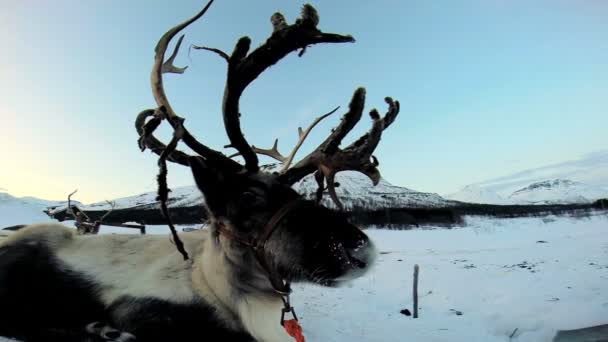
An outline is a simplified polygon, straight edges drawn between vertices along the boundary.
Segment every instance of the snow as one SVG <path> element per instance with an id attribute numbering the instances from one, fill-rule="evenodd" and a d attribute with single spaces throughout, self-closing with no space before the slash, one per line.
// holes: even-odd
<path id="1" fill-rule="evenodd" d="M 522 171 L 502 177 L 480 182 L 464 187 L 461 191 L 445 196 L 449 199 L 470 202 L 496 204 L 560 203 L 588 202 L 608 197 L 608 149 L 588 154 L 579 159 Z M 514 196 L 516 191 L 544 182 L 572 182 L 568 187 L 555 187 L 551 189 L 537 189 L 537 191 L 530 191 L 526 196 Z"/>
<path id="2" fill-rule="evenodd" d="M 506 220 L 469 218 L 467 227 L 449 230 L 442 229 L 401 231 L 381 230 L 368 231 L 382 253 L 374 269 L 365 277 L 355 281 L 347 288 L 329 289 L 311 286 L 297 286 L 293 301 L 298 309 L 307 337 L 312 341 L 386 341 L 509 341 L 509 336 L 517 329 L 512 341 L 550 341 L 557 330 L 578 328 L 608 323 L 608 217 L 598 216 L 589 219 L 510 219 Z M 411 309 L 413 264 L 420 264 L 420 319 L 413 319 L 398 313 L 405 308 Z M 452 309 L 463 313 L 460 317 Z"/>
<path id="3" fill-rule="evenodd" d="M 523 187 L 532 183 L 549 179 L 568 179 L 587 184 L 594 187 L 608 188 L 608 150 L 604 150 L 588 154 L 579 159 L 522 171 L 514 174 L 482 182 L 478 185 L 489 187 L 500 193 L 507 192 L 512 192 L 519 188 Z"/>
<path id="4" fill-rule="evenodd" d="M 343 171 L 336 174 L 336 182 L 341 183 L 336 192 L 347 209 L 355 206 L 372 208 L 401 207 L 444 207 L 454 204 L 436 194 L 420 192 L 403 187 L 393 185 L 383 179 L 374 187 L 371 180 L 361 173 L 353 171 Z M 171 208 L 201 205 L 204 200 L 197 186 L 185 186 L 171 189 L 168 205 Z M 115 204 L 115 209 L 136 208 L 143 209 L 158 208 L 157 192 L 148 192 L 137 195 L 112 200 Z M 308 198 L 314 198 L 317 188 L 313 175 L 309 175 L 293 186 L 295 190 Z M 109 210 L 111 205 L 104 201 L 79 207 L 84 210 Z M 329 207 L 335 207 L 327 192 L 323 199 L 323 204 Z M 272 172 L 277 166 L 273 164 L 263 167 L 268 172 Z M 65 209 L 66 205 L 55 207 L 51 212 Z"/>
<path id="5" fill-rule="evenodd" d="M 608 191 L 586 185 L 586 184 L 565 179 L 557 179 L 548 181 L 537 182 L 514 192 L 508 198 L 516 203 L 529 204 L 548 204 L 571 203 L 588 203 L 598 199 L 608 197 Z"/>
<path id="6" fill-rule="evenodd" d="M 502 197 L 497 193 L 492 190 L 475 185 L 466 186 L 458 192 L 446 196 L 447 199 L 463 202 L 473 203 L 496 204 L 503 205 L 508 204 L 512 204 L 510 200 Z"/>
<path id="7" fill-rule="evenodd" d="M 0 229 L 5 227 L 22 224 L 28 224 L 42 222 L 49 222 L 50 218 L 43 212 L 47 207 L 61 204 L 61 202 L 55 201 L 49 201 L 31 197 L 27 197 L 17 198 L 5 192 L 0 192 Z"/>
<path id="8" fill-rule="evenodd" d="M 452 205 L 452 202 L 446 200 L 437 194 L 420 192 L 403 187 L 393 185 L 382 178 L 378 184 L 374 186 L 372 182 L 368 177 L 361 173 L 356 171 L 343 171 L 336 174 L 335 181 L 341 185 L 335 189 L 339 197 L 345 208 L 360 207 L 375 209 L 391 207 L 407 207 L 414 208 L 443 207 Z M 308 175 L 299 182 L 294 185 L 294 189 L 299 193 L 308 198 L 314 198 L 318 186 L 313 175 Z M 336 207 L 327 193 L 323 197 L 323 205 L 330 207 Z"/>
<path id="9" fill-rule="evenodd" d="M 576 219 L 564 217 L 505 219 L 467 218 L 466 226 L 452 229 L 428 228 L 417 230 L 394 230 L 372 229 L 366 230 L 381 252 L 376 264 L 367 275 L 341 288 L 332 289 L 310 285 L 294 285 L 293 303 L 303 326 L 308 341 L 340 342 L 463 341 L 508 341 L 515 330 L 513 341 L 550 341 L 557 330 L 572 329 L 608 323 L 608 216 L 597 214 L 588 218 Z M 414 319 L 400 314 L 401 309 L 412 307 L 411 293 L 413 265 L 420 264 L 420 318 Z M 101 233 L 139 233 L 133 230 L 102 226 Z M 169 234 L 167 226 L 147 226 L 148 233 Z"/>
<path id="10" fill-rule="evenodd" d="M 502 205 L 511 204 L 557 204 L 580 203 L 590 203 L 601 198 L 608 198 L 608 190 L 600 187 L 593 187 L 583 183 L 574 181 L 567 179 L 551 179 L 532 183 L 509 194 L 505 194 L 501 195 L 490 187 L 485 187 L 475 184 L 467 186 L 458 192 L 447 196 L 446 198 L 463 202 L 475 203 L 498 204 Z"/>

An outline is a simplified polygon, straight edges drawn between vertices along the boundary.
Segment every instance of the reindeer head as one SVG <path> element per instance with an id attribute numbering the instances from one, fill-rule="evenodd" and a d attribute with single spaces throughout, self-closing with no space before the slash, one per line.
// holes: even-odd
<path id="1" fill-rule="evenodd" d="M 377 160 L 372 155 L 380 140 L 383 130 L 392 124 L 399 111 L 399 103 L 389 98 L 385 99 L 389 106 L 388 112 L 382 118 L 375 109 L 369 113 L 373 123 L 370 131 L 348 146 L 341 148 L 341 142 L 362 117 L 365 100 L 365 90 L 361 88 L 355 91 L 348 110 L 338 125 L 318 147 L 297 163 L 293 163 L 294 157 L 305 139 L 317 123 L 336 112 L 338 108 L 317 118 L 306 130 L 299 129 L 299 141 L 288 156 L 279 153 L 276 140 L 272 149 L 261 149 L 249 144 L 241 131 L 239 101 L 244 89 L 265 70 L 293 51 L 301 49 L 300 56 L 307 46 L 322 43 L 336 43 L 355 42 L 351 36 L 320 32 L 317 28 L 319 18 L 313 6 L 305 5 L 301 17 L 292 26 L 281 20 L 282 25 L 276 25 L 276 18 L 283 15 L 275 13 L 271 19 L 274 27 L 273 35 L 262 45 L 250 53 L 250 38 L 241 37 L 230 55 L 218 49 L 198 46 L 193 47 L 214 52 L 227 62 L 227 80 L 222 104 L 223 118 L 230 145 L 225 146 L 238 150 L 231 157 L 202 144 L 190 134 L 172 108 L 163 89 L 162 73 L 183 73 L 186 68 L 177 68 L 172 64 L 184 37 L 180 37 L 171 56 L 165 62 L 165 53 L 171 39 L 180 31 L 203 15 L 211 4 L 211 0 L 204 9 L 192 18 L 166 32 L 158 43 L 151 77 L 153 94 L 159 108 L 142 111 L 135 122 L 140 136 L 139 144 L 143 151 L 147 148 L 160 155 L 159 194 L 164 210 L 167 193 L 165 161 L 171 161 L 191 168 L 196 184 L 202 192 L 212 221 L 211 229 L 219 246 L 226 249 L 228 253 L 254 253 L 255 260 L 267 272 L 274 289 L 280 292 L 285 290 L 282 280 L 310 281 L 329 286 L 360 276 L 369 268 L 375 256 L 373 244 L 363 232 L 348 221 L 344 213 L 321 206 L 320 201 L 326 189 L 339 209 L 344 209 L 335 191 L 335 176 L 338 171 L 353 170 L 365 173 L 375 185 L 380 179 Z M 291 186 L 312 173 L 319 186 L 315 200 L 306 200 Z M 174 137 L 167 146 L 151 135 L 163 120 L 169 122 L 174 130 Z M 257 154 L 273 157 L 282 163 L 282 169 L 271 173 L 260 170 Z M 175 149 L 180 140 L 199 155 L 194 157 Z M 232 158 L 239 155 L 243 157 L 244 166 Z M 174 234 L 179 249 L 179 238 Z"/>

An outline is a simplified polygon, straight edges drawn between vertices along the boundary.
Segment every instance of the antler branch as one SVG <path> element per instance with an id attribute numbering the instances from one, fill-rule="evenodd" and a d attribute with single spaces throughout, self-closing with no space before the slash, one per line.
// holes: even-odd
<path id="1" fill-rule="evenodd" d="M 278 139 L 275 139 L 272 149 L 261 149 L 252 144 L 252 148 L 256 154 L 260 155 L 264 155 L 272 158 L 282 163 L 283 166 L 280 172 L 281 173 L 285 172 L 291 164 L 296 154 L 301 146 L 315 126 L 324 119 L 336 112 L 340 107 L 338 106 L 329 112 L 317 118 L 304 130 L 300 127 L 298 127 L 298 141 L 295 146 L 287 157 L 283 156 L 278 150 Z M 229 157 L 231 158 L 241 155 L 237 152 Z"/>
<path id="2" fill-rule="evenodd" d="M 283 163 L 285 162 L 287 158 L 281 154 L 278 150 L 278 139 L 275 139 L 273 146 L 271 149 L 262 149 L 252 145 L 252 148 L 256 154 L 259 154 L 268 156 L 274 159 Z"/>
<path id="3" fill-rule="evenodd" d="M 372 126 L 367 133 L 345 148 L 339 148 L 343 140 L 361 119 L 365 102 L 365 91 L 362 87 L 355 91 L 348 110 L 338 125 L 316 149 L 291 168 L 294 158 L 311 131 L 319 122 L 335 112 L 338 108 L 317 118 L 306 130 L 298 129 L 298 143 L 286 157 L 278 151 L 278 141 L 269 149 L 261 149 L 249 144 L 245 138 L 240 123 L 240 98 L 245 90 L 260 74 L 292 52 L 300 50 L 299 56 L 303 55 L 309 46 L 322 43 L 351 43 L 355 41 L 352 36 L 321 32 L 318 28 L 319 16 L 315 9 L 309 4 L 303 6 L 300 18 L 290 25 L 282 14 L 277 12 L 271 18 L 273 33 L 262 45 L 250 52 L 251 40 L 247 37 L 239 38 L 231 54 L 216 48 L 192 45 L 191 48 L 213 52 L 227 61 L 227 75 L 222 104 L 222 113 L 225 129 L 230 141 L 228 146 L 236 149 L 237 153 L 231 156 L 241 155 L 245 162 L 245 169 L 253 174 L 259 170 L 257 154 L 270 156 L 284 164 L 279 176 L 282 181 L 293 184 L 312 172 L 319 186 L 317 197 L 318 202 L 326 189 L 338 207 L 342 207 L 335 190 L 335 174 L 340 171 L 353 170 L 365 173 L 376 185 L 380 179 L 377 160 L 372 154 L 379 142 L 383 131 L 392 124 L 399 111 L 399 102 L 386 98 L 390 110 L 382 119 L 376 110 L 371 110 Z M 148 148 L 159 155 L 159 195 L 163 212 L 167 214 L 166 204 L 168 191 L 166 180 L 166 160 L 189 166 L 189 155 L 176 149 L 178 142 L 182 141 L 195 152 L 219 168 L 240 171 L 244 168 L 238 163 L 225 155 L 202 144 L 190 134 L 183 124 L 184 120 L 177 115 L 169 102 L 164 89 L 162 73 L 184 73 L 187 67 L 175 67 L 174 62 L 183 41 L 183 34 L 179 39 L 171 55 L 165 61 L 165 54 L 172 38 L 189 25 L 204 15 L 214 0 L 210 0 L 202 10 L 191 18 L 167 31 L 160 39 L 156 47 L 151 77 L 152 93 L 159 108 L 146 110 L 140 113 L 136 120 L 140 149 Z M 175 130 L 173 138 L 168 146 L 154 137 L 153 132 L 165 118 Z M 174 231 L 177 248 L 185 252 Z M 171 226 L 170 218 L 166 215 Z"/>
<path id="4" fill-rule="evenodd" d="M 116 203 L 115 201 L 110 201 L 106 200 L 106 204 L 107 202 L 110 206 L 110 210 L 105 213 L 98 221 L 100 223 L 102 223 L 112 212 L 115 209 Z"/>
<path id="5" fill-rule="evenodd" d="M 75 216 L 71 206 L 71 198 L 78 190 L 79 189 L 75 189 L 73 192 L 68 195 L 68 204 L 66 212 L 68 214 L 75 218 Z"/>
<path id="6" fill-rule="evenodd" d="M 265 149 L 259 148 L 252 144 L 252 148 L 255 153 L 260 155 L 264 155 L 272 158 L 282 163 L 286 162 L 286 157 L 281 154 L 278 150 L 278 139 L 275 139 L 275 141 L 272 148 L 268 149 Z M 237 152 L 229 156 L 231 158 L 242 155 L 239 153 L 241 152 Z"/>
<path id="7" fill-rule="evenodd" d="M 204 50 L 209 51 L 215 53 L 228 62 L 230 58 L 230 57 L 228 54 L 221 50 L 216 48 L 212 48 L 203 46 L 191 45 L 191 49 L 192 48 L 196 50 Z"/>
<path id="8" fill-rule="evenodd" d="M 379 142 L 383 131 L 393 123 L 400 110 L 399 101 L 393 101 L 390 97 L 384 98 L 390 108 L 382 119 L 376 109 L 369 112 L 373 123 L 370 131 L 345 148 L 340 148 L 341 142 L 361 118 L 365 102 L 365 88 L 360 88 L 355 91 L 349 107 L 349 111 L 343 116 L 340 123 L 332 132 L 326 140 L 313 151 L 294 166 L 284 171 L 281 176 L 287 183 L 294 184 L 309 174 L 314 173 L 319 187 L 317 194 L 317 202 L 320 200 L 327 181 L 327 189 L 332 199 L 338 208 L 343 209 L 343 206 L 339 200 L 335 188 L 335 176 L 338 172 L 348 170 L 358 171 L 369 177 L 375 186 L 381 178 L 378 168 L 379 163 L 372 154 Z"/>
<path id="9" fill-rule="evenodd" d="M 340 108 L 339 106 L 331 111 L 315 119 L 307 129 L 303 130 L 299 126 L 298 131 L 299 139 L 296 145 L 289 155 L 286 159 L 282 168 L 281 173 L 286 172 L 291 164 L 297 152 L 314 127 L 320 122 L 324 119 L 336 112 Z"/>
<path id="10" fill-rule="evenodd" d="M 171 72 L 175 70 L 181 70 L 181 74 L 186 68 L 176 68 L 171 65 L 178 52 L 183 36 L 180 39 L 172 55 L 167 61 L 167 66 L 164 61 L 165 53 L 170 42 L 175 35 L 201 17 L 205 14 L 213 2 L 215 0 L 210 0 L 202 10 L 194 16 L 169 30 L 160 38 L 155 49 L 155 53 L 154 62 L 151 74 L 151 80 L 153 96 L 157 103 L 158 107 L 165 107 L 168 117 L 172 118 L 176 116 L 174 111 L 169 102 L 165 92 L 163 84 L 162 73 Z"/>
<path id="11" fill-rule="evenodd" d="M 303 49 L 310 45 L 322 43 L 338 43 L 355 42 L 352 36 L 321 32 L 316 26 L 319 21 L 318 15 L 313 7 L 309 5 L 305 5 L 302 10 L 302 16 L 292 25 L 288 25 L 281 13 L 276 13 L 270 18 L 275 30 L 269 39 L 263 44 L 250 53 L 251 40 L 247 37 L 240 38 L 230 56 L 218 49 L 199 47 L 202 49 L 214 52 L 228 60 L 227 78 L 222 107 L 225 128 L 231 143 L 229 146 L 235 148 L 244 159 L 248 171 L 255 172 L 259 169 L 257 155 L 253 148 L 247 142 L 240 127 L 240 111 L 239 104 L 240 98 L 247 86 L 269 67 L 273 65 L 290 53 L 299 49 Z"/>

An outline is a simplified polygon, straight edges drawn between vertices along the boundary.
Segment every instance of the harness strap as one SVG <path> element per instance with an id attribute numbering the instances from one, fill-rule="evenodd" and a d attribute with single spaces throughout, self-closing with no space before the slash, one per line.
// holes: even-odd
<path id="1" fill-rule="evenodd" d="M 264 248 L 266 243 L 276 229 L 278 225 L 289 212 L 295 207 L 301 203 L 299 200 L 295 200 L 289 202 L 279 209 L 271 218 L 267 223 L 264 228 L 257 240 L 257 244 L 256 248 Z"/>
<path id="2" fill-rule="evenodd" d="M 226 228 L 223 224 L 216 225 L 218 233 L 226 238 L 236 241 L 251 248 L 259 263 L 268 274 L 268 278 L 275 292 L 280 295 L 284 305 L 281 315 L 280 324 L 290 336 L 294 338 L 296 342 L 306 342 L 303 333 L 294 309 L 291 305 L 289 299 L 291 292 L 290 282 L 283 279 L 276 268 L 271 267 L 266 256 L 266 244 L 278 226 L 278 225 L 291 210 L 302 202 L 301 200 L 295 200 L 289 202 L 280 208 L 269 220 L 260 234 L 256 237 L 250 236 L 242 237 Z M 290 320 L 285 320 L 285 315 L 290 312 L 294 318 Z"/>
<path id="3" fill-rule="evenodd" d="M 291 291 L 290 283 L 283 280 L 277 269 L 270 266 L 267 258 L 265 254 L 266 248 L 266 244 L 278 226 L 278 225 L 290 211 L 300 203 L 300 201 L 296 200 L 287 203 L 276 212 L 266 224 L 263 231 L 255 242 L 254 250 L 258 261 L 267 272 L 274 291 L 283 296 L 289 295 Z"/>
<path id="4" fill-rule="evenodd" d="M 245 245 L 250 246 L 248 247 L 254 248 L 254 241 L 255 240 L 250 237 L 248 237 L 244 238 L 236 234 L 235 234 L 230 230 L 226 228 L 224 224 L 220 222 L 216 227 L 219 234 L 231 240 L 233 240 Z"/>
<path id="5" fill-rule="evenodd" d="M 228 229 L 222 224 L 217 225 L 217 229 L 218 233 L 229 239 L 233 240 L 250 247 L 253 251 L 259 263 L 268 275 L 268 278 L 275 292 L 285 297 L 291 293 L 290 283 L 284 280 L 276 269 L 270 265 L 266 256 L 266 244 L 278 226 L 278 225 L 292 209 L 302 202 L 299 200 L 293 200 L 283 206 L 271 217 L 258 237 L 246 236 L 244 237 L 237 234 Z"/>

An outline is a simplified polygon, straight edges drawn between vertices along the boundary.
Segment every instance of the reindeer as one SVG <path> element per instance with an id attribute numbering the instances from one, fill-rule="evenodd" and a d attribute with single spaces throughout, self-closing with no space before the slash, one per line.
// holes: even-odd
<path id="1" fill-rule="evenodd" d="M 321 43 L 354 43 L 352 36 L 321 32 L 317 27 L 319 18 L 313 6 L 305 5 L 300 18 L 291 26 L 279 12 L 272 15 L 273 33 L 261 46 L 250 52 L 250 38 L 240 38 L 231 54 L 210 47 L 196 47 L 217 54 L 227 62 L 227 78 L 222 105 L 223 122 L 231 145 L 244 160 L 244 164 L 199 142 L 184 126 L 184 120 L 175 114 L 163 88 L 163 73 L 182 73 L 186 70 L 172 65 L 184 37 L 180 37 L 170 57 L 165 62 L 165 53 L 172 38 L 207 12 L 211 0 L 197 15 L 165 32 L 156 46 L 151 78 L 152 91 L 158 107 L 141 112 L 136 120 L 140 148 L 159 154 L 159 198 L 173 235 L 172 241 L 163 236 L 137 235 L 76 235 L 73 230 L 57 224 L 31 225 L 9 236 L 0 246 L 0 335 L 31 341 L 258 341 L 268 342 L 302 340 L 297 331 L 286 331 L 287 322 L 294 323 L 297 318 L 289 300 L 292 282 L 305 282 L 334 287 L 361 276 L 372 266 L 376 253 L 373 243 L 363 231 L 351 224 L 343 213 L 321 206 L 319 202 L 325 190 L 341 208 L 335 189 L 335 173 L 345 170 L 356 170 L 365 174 L 376 184 L 380 178 L 377 160 L 372 155 L 385 129 L 391 125 L 399 111 L 399 103 L 387 97 L 388 111 L 382 118 L 376 110 L 371 111 L 372 126 L 368 133 L 343 149 L 339 146 L 363 115 L 365 91 L 362 87 L 355 91 L 348 109 L 337 126 L 322 143 L 299 162 L 292 163 L 296 152 L 314 125 L 338 109 L 320 117 L 306 130 L 299 129 L 300 139 L 287 158 L 279 153 L 276 142 L 272 149 L 258 149 L 247 142 L 240 127 L 239 99 L 246 87 L 269 67 L 290 53 Z M 203 193 L 210 220 L 208 229 L 176 235 L 167 207 L 166 161 L 190 167 L 197 187 Z M 319 186 L 315 200 L 305 200 L 291 186 L 312 173 Z M 284 163 L 281 171 L 270 173 L 260 170 L 258 154 L 270 156 Z M 164 120 L 175 130 L 167 146 L 152 134 Z M 199 155 L 189 155 L 175 148 L 180 140 Z"/>

